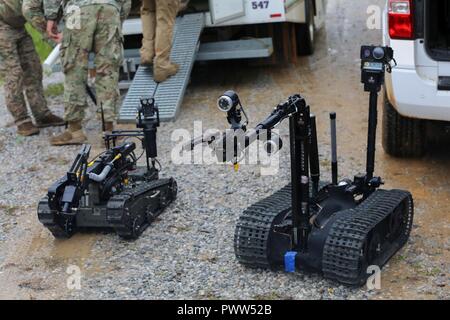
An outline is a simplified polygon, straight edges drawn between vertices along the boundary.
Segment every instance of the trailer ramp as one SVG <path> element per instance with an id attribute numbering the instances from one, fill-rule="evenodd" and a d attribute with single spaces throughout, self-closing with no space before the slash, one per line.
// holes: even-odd
<path id="1" fill-rule="evenodd" d="M 202 31 L 205 25 L 205 18 L 204 13 L 197 13 L 195 14 L 187 14 L 177 19 L 174 32 L 173 46 L 171 56 L 172 61 L 180 65 L 180 69 L 178 73 L 164 82 L 158 85 L 153 79 L 153 72 L 152 67 L 141 65 L 137 71 L 122 105 L 119 115 L 118 122 L 121 123 L 135 122 L 137 109 L 140 105 L 140 98 L 154 97 L 160 113 L 160 117 L 161 121 L 171 121 L 176 119 L 187 87 L 199 47 L 199 39 Z"/>

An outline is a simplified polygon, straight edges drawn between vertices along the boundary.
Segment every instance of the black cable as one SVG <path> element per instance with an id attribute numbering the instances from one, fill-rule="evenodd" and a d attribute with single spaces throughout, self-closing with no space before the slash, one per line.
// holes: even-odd
<path id="1" fill-rule="evenodd" d="M 108 150 L 106 150 L 102 152 L 97 155 L 90 161 L 88 161 L 88 164 L 94 161 L 102 155 L 106 153 Z"/>
<path id="2" fill-rule="evenodd" d="M 144 149 L 138 158 L 137 158 L 136 163 L 137 165 L 137 162 L 141 159 L 145 152 L 145 151 Z"/>
<path id="3" fill-rule="evenodd" d="M 157 164 L 158 164 L 159 168 L 159 169 L 157 170 L 162 171 L 162 166 L 159 160 L 158 159 L 154 159 Z"/>

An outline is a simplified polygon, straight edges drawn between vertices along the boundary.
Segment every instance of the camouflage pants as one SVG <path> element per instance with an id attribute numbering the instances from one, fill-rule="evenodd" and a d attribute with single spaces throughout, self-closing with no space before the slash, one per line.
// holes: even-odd
<path id="1" fill-rule="evenodd" d="M 154 56 L 155 62 L 154 60 L 155 65 L 162 69 L 167 68 L 170 64 L 170 53 L 172 46 L 173 28 L 180 4 L 180 0 L 142 0 L 141 17 L 143 28 L 143 36 L 141 52 L 141 56 L 146 60 L 151 60 Z"/>
<path id="2" fill-rule="evenodd" d="M 80 121 L 84 118 L 87 98 L 86 87 L 88 76 L 88 59 L 91 52 L 95 54 L 96 79 L 95 84 L 98 104 L 103 106 L 105 121 L 111 122 L 115 120 L 119 94 L 118 84 L 119 78 L 119 70 L 123 60 L 123 38 L 121 28 L 120 14 L 117 8 L 111 5 L 98 4 L 94 5 L 83 6 L 74 12 L 78 17 L 66 15 L 61 48 L 61 56 L 65 80 L 65 88 L 64 97 L 66 121 Z"/>
<path id="3" fill-rule="evenodd" d="M 43 74 L 41 63 L 36 51 L 32 40 L 24 28 L 13 28 L 0 20 L 0 73 L 5 81 L 5 98 L 7 107 L 14 119 L 16 124 L 19 125 L 31 120 L 28 113 L 25 97 L 28 101 L 32 113 L 36 120 L 43 118 L 49 111 L 44 95 L 43 85 L 42 84 Z"/>

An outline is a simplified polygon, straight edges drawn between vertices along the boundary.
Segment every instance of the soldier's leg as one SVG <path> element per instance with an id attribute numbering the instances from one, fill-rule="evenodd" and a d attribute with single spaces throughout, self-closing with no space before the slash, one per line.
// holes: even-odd
<path id="1" fill-rule="evenodd" d="M 66 121 L 52 114 L 48 108 L 44 94 L 44 90 L 42 82 L 43 78 L 43 72 L 40 60 L 35 49 L 32 39 L 27 33 L 18 42 L 18 50 L 20 61 L 24 76 L 23 81 L 26 96 L 32 113 L 38 126 L 42 127 L 64 125 Z"/>
<path id="2" fill-rule="evenodd" d="M 156 14 L 157 24 L 155 42 L 155 44 L 154 78 L 156 82 L 160 82 L 164 81 L 169 77 L 175 74 L 178 70 L 178 66 L 170 61 L 170 55 L 172 47 L 173 30 L 179 6 L 179 0 L 156 0 Z"/>
<path id="3" fill-rule="evenodd" d="M 5 92 L 5 100 L 7 108 L 13 117 L 16 125 L 17 125 L 19 134 L 26 135 L 30 135 L 38 133 L 40 131 L 32 125 L 31 119 L 29 116 L 23 93 L 24 74 L 20 62 L 17 46 L 18 41 L 25 31 L 12 28 L 0 21 L 0 73 L 5 82 L 4 88 Z"/>
<path id="4" fill-rule="evenodd" d="M 64 90 L 65 119 L 69 124 L 69 129 L 62 134 L 51 139 L 51 144 L 59 146 L 61 145 L 80 144 L 85 142 L 86 138 L 82 130 L 82 124 L 85 114 L 85 108 L 87 107 L 86 88 L 88 73 L 88 62 L 89 54 L 92 50 L 96 25 L 97 5 L 90 5 L 79 8 L 79 11 L 75 11 L 74 14 L 79 14 L 79 22 L 66 16 L 66 22 L 63 32 L 63 38 L 61 48 L 61 58 L 63 69 L 65 75 Z"/>
<path id="5" fill-rule="evenodd" d="M 120 14 L 117 9 L 109 5 L 103 5 L 101 10 L 99 11 L 94 44 L 96 72 L 96 84 L 95 82 L 98 103 L 103 106 L 104 116 L 107 131 L 112 130 L 112 125 L 115 120 L 120 95 L 118 87 L 119 77 L 119 70 L 123 60 L 123 38 L 121 30 Z"/>
<path id="6" fill-rule="evenodd" d="M 140 50 L 141 60 L 141 64 L 153 64 L 153 60 L 155 55 L 155 43 L 156 21 L 156 13 L 155 0 L 142 0 L 141 13 L 141 18 L 143 35 L 142 46 Z"/>

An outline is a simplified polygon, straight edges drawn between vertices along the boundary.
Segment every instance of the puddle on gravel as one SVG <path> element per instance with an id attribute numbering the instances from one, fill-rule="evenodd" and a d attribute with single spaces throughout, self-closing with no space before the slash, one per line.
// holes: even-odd
<path id="1" fill-rule="evenodd" d="M 62 261 L 70 262 L 83 261 L 89 257 L 91 252 L 92 247 L 97 239 L 97 235 L 93 234 L 87 234 L 77 233 L 72 238 L 59 240 L 55 239 L 52 241 L 47 237 L 43 237 L 39 235 L 34 237 L 31 242 L 29 250 L 30 253 L 42 250 L 42 249 L 47 248 L 50 256 L 55 259 Z"/>

